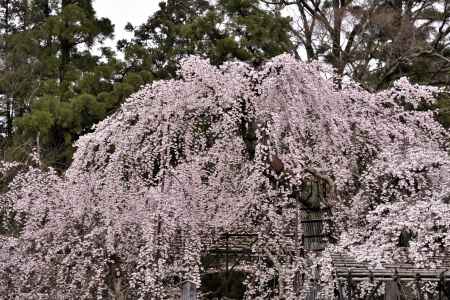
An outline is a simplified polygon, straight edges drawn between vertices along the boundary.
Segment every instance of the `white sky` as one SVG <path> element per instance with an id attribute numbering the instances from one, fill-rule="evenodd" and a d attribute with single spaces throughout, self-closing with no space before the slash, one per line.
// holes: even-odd
<path id="1" fill-rule="evenodd" d="M 108 17 L 115 26 L 115 30 L 114 32 L 115 36 L 114 41 L 110 40 L 106 41 L 106 45 L 114 48 L 115 50 L 116 41 L 125 38 L 133 36 L 124 30 L 125 25 L 129 22 L 136 26 L 145 22 L 149 16 L 151 16 L 159 7 L 158 5 L 161 0 L 94 0 L 93 5 L 98 17 Z"/>

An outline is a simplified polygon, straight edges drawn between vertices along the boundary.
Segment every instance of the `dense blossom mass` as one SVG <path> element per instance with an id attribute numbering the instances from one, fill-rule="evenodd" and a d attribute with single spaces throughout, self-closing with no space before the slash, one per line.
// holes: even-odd
<path id="1" fill-rule="evenodd" d="M 367 92 L 351 82 L 339 88 L 334 84 L 332 71 L 318 63 L 302 63 L 289 56 L 280 56 L 257 68 L 241 63 L 229 63 L 217 68 L 195 56 L 184 61 L 177 80 L 160 81 L 145 87 L 126 101 L 118 112 L 97 125 L 93 132 L 80 138 L 72 165 L 63 177 L 37 166 L 24 168 L 5 163 L 0 169 L 5 176 L 12 168 L 16 174 L 1 201 L 0 254 L 0 297 L 15 296 L 21 299 L 122 299 L 169 299 L 171 287 L 188 278 L 199 285 L 202 272 L 202 257 L 221 234 L 228 232 L 256 233 L 259 237 L 252 249 L 254 255 L 263 258 L 241 267 L 245 271 L 246 298 L 251 299 L 283 298 L 293 299 L 306 294 L 307 287 L 299 290 L 294 283 L 297 273 L 312 274 L 308 269 L 320 265 L 323 287 L 321 297 L 330 299 L 333 286 L 330 253 L 344 251 L 373 265 L 386 261 L 409 260 L 416 264 L 438 263 L 432 259 L 450 249 L 450 170 L 448 134 L 434 119 L 435 112 L 429 109 L 438 90 L 414 85 L 402 78 L 392 89 L 375 94 Z M 331 219 L 329 246 L 319 255 L 307 253 L 301 241 L 285 234 L 293 231 L 300 237 L 303 229 L 298 219 L 298 207 L 329 207 Z M 325 187 L 319 204 L 305 193 L 313 181 Z M 407 241 L 399 244 L 400 236 Z"/>

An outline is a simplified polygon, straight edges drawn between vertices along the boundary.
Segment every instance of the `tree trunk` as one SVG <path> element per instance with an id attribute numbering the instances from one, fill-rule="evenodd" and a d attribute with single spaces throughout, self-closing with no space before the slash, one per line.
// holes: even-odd
<path id="1" fill-rule="evenodd" d="M 60 87 L 61 91 L 60 92 L 61 100 L 64 101 L 65 94 L 68 89 L 68 83 L 66 83 L 66 78 L 67 68 L 70 62 L 70 57 L 73 46 L 66 36 L 64 36 L 64 32 L 69 26 L 68 22 L 64 19 L 64 28 L 62 33 L 59 38 L 60 45 L 61 57 L 59 68 L 59 75 Z M 62 0 L 62 12 L 71 2 L 68 0 Z"/>
<path id="2" fill-rule="evenodd" d="M 341 33 L 342 21 L 343 5 L 342 0 L 333 0 L 333 12 L 334 20 L 332 36 L 332 51 L 334 59 L 334 65 L 336 72 L 339 77 L 343 77 L 344 68 L 345 68 L 344 64 L 342 60 L 341 41 Z M 340 89 L 341 87 L 341 78 L 337 78 L 336 83 Z"/>
<path id="3" fill-rule="evenodd" d="M 10 0 L 5 0 L 3 3 L 5 11 L 3 21 L 4 32 L 3 43 L 4 41 L 3 47 L 5 63 L 6 65 L 6 58 L 8 51 L 8 38 L 11 31 L 11 27 L 10 20 L 11 16 L 10 13 Z M 14 99 L 12 98 L 11 91 L 5 91 L 6 111 L 5 113 L 6 117 L 6 138 L 8 139 L 12 136 L 13 126 L 13 103 Z M 7 66 L 6 69 L 10 69 Z"/>

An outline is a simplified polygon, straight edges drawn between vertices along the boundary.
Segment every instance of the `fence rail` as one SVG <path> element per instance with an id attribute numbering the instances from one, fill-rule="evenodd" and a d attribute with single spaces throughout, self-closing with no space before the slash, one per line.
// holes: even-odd
<path id="1" fill-rule="evenodd" d="M 338 300 L 349 300 L 354 299 L 353 288 L 354 284 L 363 281 L 378 282 L 371 292 L 367 299 L 375 299 L 374 297 L 383 282 L 385 282 L 384 299 L 388 300 L 407 299 L 416 299 L 420 300 L 424 299 L 422 293 L 421 286 L 422 282 L 437 282 L 436 291 L 437 298 L 432 299 L 446 300 L 450 300 L 450 290 L 449 286 L 450 278 L 450 255 L 446 255 L 433 257 L 437 263 L 437 267 L 419 267 L 411 263 L 384 263 L 381 268 L 370 268 L 368 264 L 363 262 L 358 262 L 351 257 L 340 254 L 336 254 L 332 256 L 338 287 Z M 406 295 L 402 286 L 402 282 L 415 282 L 414 289 L 415 289 L 414 296 Z M 343 288 L 346 284 L 346 292 L 344 295 Z"/>

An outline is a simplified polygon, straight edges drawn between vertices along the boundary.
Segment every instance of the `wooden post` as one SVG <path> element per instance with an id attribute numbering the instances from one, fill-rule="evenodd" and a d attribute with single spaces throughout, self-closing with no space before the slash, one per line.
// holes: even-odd
<path id="1" fill-rule="evenodd" d="M 229 266 L 229 255 L 228 257 L 229 251 L 229 238 L 228 233 L 225 234 L 226 244 L 225 260 L 226 266 L 226 275 L 228 278 Z"/>
<path id="2" fill-rule="evenodd" d="M 184 281 L 181 286 L 182 290 L 181 300 L 197 300 L 197 291 L 196 286 L 193 282 L 189 281 Z"/>
<path id="3" fill-rule="evenodd" d="M 341 280 L 337 279 L 338 281 L 338 291 L 339 295 L 338 300 L 344 300 L 344 295 L 343 291 L 342 284 Z"/>
<path id="4" fill-rule="evenodd" d="M 418 300 L 422 300 L 422 296 L 420 282 L 420 275 L 418 272 L 416 275 L 416 290 L 417 298 Z"/>
<path id="5" fill-rule="evenodd" d="M 388 281 L 386 282 L 385 291 L 385 300 L 397 300 L 401 299 L 401 293 L 399 287 L 398 276 L 398 272 L 396 268 L 392 281 Z"/>
<path id="6" fill-rule="evenodd" d="M 444 279 L 445 270 L 443 273 L 442 271 L 439 277 L 439 285 L 438 283 L 439 289 L 439 300 L 443 300 L 443 293 L 445 285 L 445 277 Z"/>
<path id="7" fill-rule="evenodd" d="M 388 281 L 386 282 L 385 291 L 385 295 L 384 299 L 387 300 L 399 300 L 400 298 L 400 293 L 397 282 L 395 281 Z"/>
<path id="8" fill-rule="evenodd" d="M 352 300 L 352 277 L 351 270 L 348 271 L 347 280 L 347 290 L 348 300 Z"/>
<path id="9" fill-rule="evenodd" d="M 314 283 L 313 285 L 309 291 L 307 295 L 306 300 L 317 300 L 317 297 L 318 291 Z"/>
<path id="10" fill-rule="evenodd" d="M 299 203 L 296 198 L 295 205 L 296 212 L 295 215 L 295 227 L 294 236 L 295 250 L 296 258 L 300 257 L 301 255 L 300 249 L 299 234 L 298 235 L 300 221 L 299 210 Z M 298 270 L 295 272 L 294 283 L 294 292 L 297 297 L 300 295 L 301 284 L 300 273 Z"/>
<path id="11" fill-rule="evenodd" d="M 226 254 L 225 252 L 226 258 L 225 256 L 226 262 L 226 270 L 225 283 L 224 281 L 225 287 L 225 293 L 228 293 L 229 289 L 230 281 L 229 262 L 229 235 L 230 234 L 226 233 Z"/>

